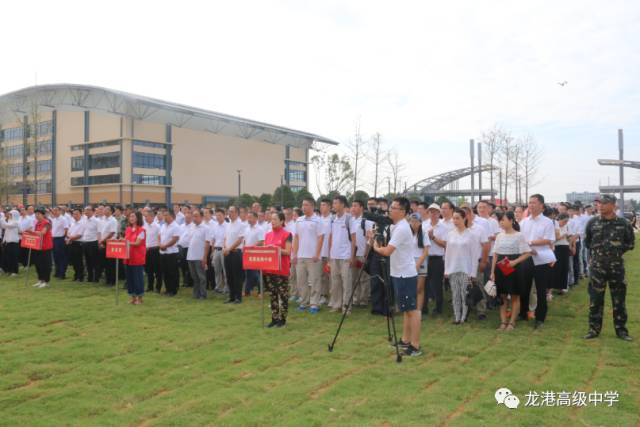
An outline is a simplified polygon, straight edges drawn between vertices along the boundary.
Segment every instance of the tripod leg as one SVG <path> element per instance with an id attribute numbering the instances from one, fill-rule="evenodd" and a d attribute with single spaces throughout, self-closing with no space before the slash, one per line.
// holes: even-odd
<path id="1" fill-rule="evenodd" d="M 328 346 L 328 351 L 332 352 L 343 324 L 348 312 L 350 311 L 353 301 L 355 293 L 360 283 L 360 279 L 362 275 L 364 269 L 364 265 L 359 271 L 355 286 L 354 285 L 345 311 L 344 309 L 337 329 L 334 337 L 332 341 Z"/>
<path id="2" fill-rule="evenodd" d="M 385 294 L 387 298 L 387 305 L 386 310 L 387 322 L 391 324 L 391 328 L 393 332 L 393 339 L 394 345 L 396 352 L 396 363 L 402 363 L 402 357 L 399 350 L 399 343 L 397 338 L 397 334 L 396 330 L 395 321 L 392 310 L 392 302 L 390 296 L 392 291 L 389 289 L 391 282 L 390 277 L 387 270 L 386 271 L 386 266 L 383 266 L 383 274 L 385 274 L 386 280 L 383 281 L 385 288 Z"/>

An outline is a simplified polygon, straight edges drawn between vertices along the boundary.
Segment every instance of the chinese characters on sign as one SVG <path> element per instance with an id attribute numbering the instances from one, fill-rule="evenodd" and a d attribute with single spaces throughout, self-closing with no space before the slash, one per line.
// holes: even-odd
<path id="1" fill-rule="evenodd" d="M 42 250 L 42 237 L 35 232 L 31 231 L 24 231 L 22 234 L 20 245 L 22 248 L 36 250 Z"/>
<path id="2" fill-rule="evenodd" d="M 112 259 L 129 259 L 129 246 L 127 241 L 121 240 L 107 240 L 105 256 Z"/>
<path id="3" fill-rule="evenodd" d="M 243 268 L 249 270 L 263 270 L 274 271 L 280 269 L 280 248 L 276 247 L 245 247 L 243 251 Z"/>
<path id="4" fill-rule="evenodd" d="M 525 407 L 532 407 L 571 406 L 575 407 L 598 406 L 606 406 L 610 407 L 619 401 L 619 393 L 616 391 L 608 391 L 602 392 L 594 391 L 590 393 L 579 391 L 570 392 L 566 391 L 557 392 L 551 391 L 544 391 L 539 393 L 535 391 L 529 391 L 525 396 L 526 398 Z"/>

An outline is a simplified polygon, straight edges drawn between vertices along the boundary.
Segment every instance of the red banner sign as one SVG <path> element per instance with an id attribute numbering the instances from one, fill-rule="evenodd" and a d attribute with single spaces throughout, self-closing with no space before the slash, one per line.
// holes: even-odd
<path id="1" fill-rule="evenodd" d="M 21 236 L 21 240 L 20 245 L 23 248 L 35 250 L 42 250 L 42 236 L 41 236 L 35 232 L 31 231 L 24 231 Z"/>
<path id="2" fill-rule="evenodd" d="M 106 249 L 105 254 L 106 258 L 117 259 L 129 259 L 129 246 L 127 241 L 123 240 L 117 240 L 113 239 L 111 240 L 107 240 L 106 245 Z"/>
<path id="3" fill-rule="evenodd" d="M 262 270 L 275 271 L 280 270 L 280 247 L 262 247 L 254 246 L 252 247 L 245 247 L 243 250 L 243 268 L 246 270 Z"/>

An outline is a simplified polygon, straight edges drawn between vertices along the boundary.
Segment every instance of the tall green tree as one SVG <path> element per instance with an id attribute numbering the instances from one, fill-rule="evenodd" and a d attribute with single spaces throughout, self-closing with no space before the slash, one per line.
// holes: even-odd
<path id="1" fill-rule="evenodd" d="M 295 207 L 296 201 L 295 195 L 291 189 L 287 186 L 279 186 L 275 191 L 273 195 L 272 200 L 273 204 L 277 206 L 287 207 L 292 208 L 290 207 Z"/>
<path id="2" fill-rule="evenodd" d="M 273 196 L 271 194 L 263 193 L 263 194 L 259 196 L 258 201 L 261 205 L 264 211 L 267 207 L 272 205 Z"/>
<path id="3" fill-rule="evenodd" d="M 313 198 L 313 195 L 305 188 L 302 189 L 295 193 L 296 202 L 296 206 L 299 207 L 301 206 L 303 199 L 308 198 Z"/>
<path id="4" fill-rule="evenodd" d="M 343 155 L 342 157 L 337 154 L 319 154 L 311 157 L 311 162 L 316 172 L 316 183 L 319 194 L 336 192 L 341 193 L 347 193 L 351 188 L 354 178 L 354 172 L 348 157 Z"/>

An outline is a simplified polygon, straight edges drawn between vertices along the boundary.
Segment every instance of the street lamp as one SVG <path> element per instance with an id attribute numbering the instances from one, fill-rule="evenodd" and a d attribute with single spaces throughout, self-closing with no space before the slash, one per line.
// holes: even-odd
<path id="1" fill-rule="evenodd" d="M 238 203 L 241 195 L 241 170 L 237 170 L 238 176 Z"/>

